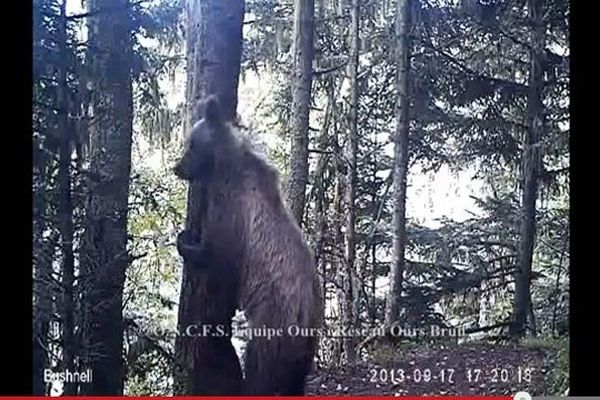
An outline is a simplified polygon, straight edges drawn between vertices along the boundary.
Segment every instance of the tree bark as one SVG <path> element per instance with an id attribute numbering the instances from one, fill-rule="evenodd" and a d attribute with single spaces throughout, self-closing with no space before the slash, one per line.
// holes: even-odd
<path id="1" fill-rule="evenodd" d="M 358 122 L 358 81 L 359 49 L 359 30 L 360 4 L 359 0 L 353 0 L 351 12 L 351 35 L 349 68 L 350 90 L 350 127 L 346 143 L 346 159 L 347 163 L 345 200 L 346 206 L 345 237 L 345 263 L 346 271 L 344 292 L 345 296 L 344 325 L 351 328 L 356 324 L 357 312 L 355 304 L 356 289 L 355 284 L 355 253 L 356 249 L 355 228 L 355 196 L 357 176 Z M 355 341 L 353 337 L 344 338 L 344 351 L 349 363 L 354 363 L 356 358 Z"/>
<path id="2" fill-rule="evenodd" d="M 544 26 L 542 17 L 543 7 L 543 0 L 528 0 L 527 4 L 530 22 L 532 27 L 530 54 L 529 88 L 527 106 L 528 130 L 525 135 L 524 148 L 522 159 L 522 194 L 520 216 L 520 239 L 518 253 L 518 264 L 515 279 L 515 293 L 513 313 L 513 323 L 510 330 L 511 337 L 521 337 L 525 334 L 528 314 L 531 306 L 531 280 L 532 262 L 536 228 L 536 206 L 540 153 L 539 147 L 543 128 L 543 105 L 542 101 L 543 79 L 544 33 Z"/>
<path id="3" fill-rule="evenodd" d="M 297 221 L 301 226 L 305 204 L 305 192 L 308 181 L 309 165 L 308 166 L 309 116 L 311 97 L 312 74 L 314 23 L 314 0 L 295 0 L 293 43 L 292 49 L 293 55 L 293 75 L 291 85 L 292 94 L 291 117 L 290 127 L 291 131 L 291 145 L 289 171 L 289 176 L 287 186 L 287 200 L 290 208 Z"/>
<path id="4" fill-rule="evenodd" d="M 187 107 L 186 128 L 191 125 L 196 102 L 212 94 L 218 94 L 223 112 L 227 119 L 233 121 L 236 116 L 238 87 L 242 47 L 242 28 L 244 13 L 244 0 L 187 0 L 187 48 L 188 78 L 186 92 Z M 177 366 L 175 372 L 175 386 L 174 391 L 176 395 L 234 395 L 240 393 L 242 376 L 239 361 L 229 336 L 219 337 L 205 337 L 179 336 L 176 341 Z M 237 306 L 236 282 L 222 281 L 223 275 L 206 273 L 210 266 L 198 266 L 184 261 L 179 307 L 178 332 L 185 332 L 187 328 L 197 324 L 230 326 Z M 187 228 L 200 233 L 205 199 L 202 185 L 195 182 L 189 186 L 186 222 Z"/>
<path id="5" fill-rule="evenodd" d="M 342 231 L 343 215 L 344 178 L 342 149 L 340 144 L 341 128 L 342 125 L 338 118 L 337 108 L 334 102 L 333 114 L 334 130 L 332 137 L 332 146 L 335 170 L 335 176 L 332 226 L 333 224 L 333 243 L 342 243 L 344 239 Z M 336 269 L 333 271 L 336 284 L 336 299 L 340 317 L 337 322 L 344 323 L 343 315 L 345 307 L 344 302 L 346 297 L 344 292 L 345 256 L 335 245 L 335 262 L 331 264 Z M 343 354 L 343 340 L 336 340 L 336 349 L 338 349 L 341 357 Z M 335 356 L 339 355 L 336 352 Z"/>
<path id="6" fill-rule="evenodd" d="M 73 208 L 71 196 L 71 133 L 68 119 L 69 106 L 67 98 L 68 89 L 67 84 L 67 29 L 66 0 L 62 1 L 60 8 L 60 18 L 58 26 L 58 32 L 59 58 L 57 96 L 59 113 L 58 120 L 58 129 L 60 133 L 60 154 L 58 178 L 59 184 L 59 212 L 62 259 L 62 286 L 63 290 L 62 313 L 62 371 L 75 372 L 74 367 L 75 348 L 74 337 L 74 301 L 73 296 L 74 274 L 73 231 Z M 73 382 L 65 382 L 63 395 L 77 395 L 77 385 Z"/>
<path id="7" fill-rule="evenodd" d="M 564 242 L 563 249 L 561 250 L 557 266 L 555 285 L 553 294 L 551 298 L 553 302 L 552 315 L 551 321 L 552 335 L 556 335 L 556 325 L 559 303 L 560 305 L 560 288 L 562 267 L 564 258 L 568 250 L 569 241 L 569 237 L 565 232 L 565 237 Z"/>
<path id="8" fill-rule="evenodd" d="M 323 125 L 318 140 L 318 149 L 323 152 L 318 154 L 315 172 L 315 223 L 316 227 L 315 231 L 314 250 L 316 262 L 318 270 L 322 271 L 323 278 L 325 278 L 325 263 L 323 251 L 327 228 L 326 219 L 326 198 L 324 177 L 324 173 L 327 167 L 329 155 L 326 153 L 329 143 L 329 129 L 332 117 L 334 97 L 333 88 L 328 85 L 327 92 L 327 102 Z"/>
<path id="9" fill-rule="evenodd" d="M 34 193 L 33 244 L 33 318 L 32 341 L 32 394 L 38 396 L 46 396 L 46 384 L 44 380 L 44 369 L 48 368 L 48 337 L 51 308 L 51 298 L 49 292 L 49 282 L 53 257 L 48 255 L 51 249 L 47 249 L 48 245 L 54 246 L 54 241 L 44 238 L 44 233 L 47 227 L 46 223 L 48 204 L 46 200 L 45 185 L 47 174 L 47 158 L 43 154 L 35 167 L 43 186 L 39 193 Z"/>
<path id="10" fill-rule="evenodd" d="M 411 28 L 411 18 L 410 13 L 411 7 L 410 0 L 399 0 L 397 4 L 395 33 L 397 46 L 396 52 L 397 72 L 397 84 L 398 101 L 396 109 L 397 117 L 397 123 L 394 141 L 394 159 L 393 182 L 394 187 L 393 206 L 393 216 L 392 257 L 389 278 L 390 286 L 387 299 L 385 314 L 385 324 L 389 326 L 398 320 L 403 277 L 405 266 L 406 226 L 406 191 L 408 168 L 409 122 L 409 96 L 408 89 L 410 69 L 410 41 L 409 36 Z"/>
<path id="11" fill-rule="evenodd" d="M 365 266 L 370 253 L 372 266 L 370 280 L 370 293 L 371 299 L 366 303 L 370 306 L 368 312 L 371 324 L 374 325 L 376 321 L 377 315 L 376 287 L 377 271 L 376 267 L 377 261 L 376 253 L 377 249 L 377 244 L 375 239 L 376 233 L 376 226 L 379 222 L 378 191 L 376 187 L 377 173 L 377 162 L 375 153 L 373 153 L 373 164 L 372 185 L 373 185 L 371 201 L 373 210 L 372 211 L 372 219 L 373 227 L 369 236 L 366 249 L 365 247 Z M 377 135 L 373 134 L 373 149 L 378 147 Z"/>
<path id="12" fill-rule="evenodd" d="M 125 272 L 128 264 L 127 247 L 127 227 L 129 186 L 131 161 L 132 123 L 131 40 L 131 24 L 128 0 L 89 0 L 88 5 L 90 11 L 111 7 L 120 8 L 128 11 L 116 13 L 99 13 L 89 19 L 89 35 L 90 49 L 103 49 L 104 51 L 91 50 L 89 54 L 91 74 L 94 78 L 91 112 L 93 121 L 90 125 L 90 162 L 87 183 L 88 196 L 86 210 L 85 243 L 85 259 L 81 262 L 85 277 L 85 325 L 84 329 L 85 365 L 92 370 L 93 381 L 82 385 L 82 391 L 89 395 L 122 395 L 124 382 L 122 301 Z"/>

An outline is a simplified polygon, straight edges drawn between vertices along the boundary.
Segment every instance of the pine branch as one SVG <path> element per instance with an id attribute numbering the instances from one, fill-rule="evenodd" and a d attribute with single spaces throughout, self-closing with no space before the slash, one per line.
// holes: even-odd
<path id="1" fill-rule="evenodd" d="M 348 64 L 348 59 L 347 59 L 342 62 L 342 63 L 332 67 L 320 69 L 317 69 L 313 70 L 313 75 L 318 76 L 327 74 L 340 69 L 344 67 Z"/>

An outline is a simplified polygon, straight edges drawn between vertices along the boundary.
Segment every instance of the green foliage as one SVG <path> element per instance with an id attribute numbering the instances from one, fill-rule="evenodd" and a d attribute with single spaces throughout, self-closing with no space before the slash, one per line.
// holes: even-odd
<path id="1" fill-rule="evenodd" d="M 68 136 L 73 156 L 71 175 L 75 243 L 74 248 L 77 283 L 74 287 L 74 298 L 77 302 L 85 296 L 79 264 L 84 233 L 89 177 L 86 168 L 89 161 L 87 127 L 92 120 L 88 112 L 91 84 L 95 78 L 87 60 L 96 49 L 89 45 L 85 29 L 86 18 L 70 16 L 67 23 L 67 43 L 59 43 L 58 30 L 61 0 L 33 0 L 33 143 L 34 253 L 37 267 L 49 269 L 51 275 L 44 284 L 53 299 L 52 309 L 58 322 L 64 317 L 61 300 L 62 294 L 58 247 L 58 228 L 61 222 L 57 216 L 58 198 L 57 181 L 59 140 Z M 131 209 L 129 215 L 131 265 L 127 272 L 127 282 L 124 296 L 126 319 L 142 324 L 153 321 L 173 328 L 176 316 L 173 300 L 179 286 L 179 260 L 173 252 L 174 231 L 181 226 L 185 200 L 185 188 L 164 168 L 158 172 L 136 165 L 144 154 L 136 154 L 131 182 Z M 130 9 L 103 12 L 128 12 L 131 18 L 131 34 L 133 39 L 134 55 L 131 71 L 134 84 L 136 143 L 153 143 L 158 136 L 163 145 L 180 123 L 181 113 L 177 107 L 171 107 L 165 99 L 164 80 L 181 71 L 181 2 L 177 0 L 163 0 L 159 2 L 135 2 Z M 66 109 L 58 104 L 58 69 L 61 64 L 67 70 Z M 49 357 L 54 368 L 60 363 L 60 329 L 51 350 L 56 357 Z M 171 373 L 165 364 L 151 364 L 147 376 Z M 147 383 L 148 393 L 168 393 L 165 388 L 158 390 L 156 384 L 165 381 L 155 376 Z M 68 113 L 68 132 L 58 132 L 58 113 Z M 75 316 L 76 332 L 81 332 L 82 316 L 77 312 Z M 65 44 L 66 54 L 59 58 L 59 45 Z M 148 362 L 142 356 L 132 368 Z M 172 338 L 166 338 L 161 345 L 167 347 Z M 70 349 L 77 357 L 81 349 Z"/>
<path id="2" fill-rule="evenodd" d="M 399 343 L 392 344 L 388 342 L 382 343 L 378 342 L 376 346 L 373 347 L 369 354 L 373 364 L 375 365 L 384 367 L 389 366 L 393 366 L 398 358 L 398 354 L 402 354 L 403 349 L 406 347 Z"/>
<path id="3" fill-rule="evenodd" d="M 569 337 L 557 339 L 554 344 L 554 348 L 557 352 L 556 370 L 553 384 L 550 393 L 558 395 L 563 395 L 568 394 L 569 384 L 569 368 L 570 364 L 569 349 Z"/>
<path id="4" fill-rule="evenodd" d="M 165 382 L 170 378 L 172 365 L 169 353 L 174 347 L 174 336 L 165 334 L 176 330 L 177 300 L 181 276 L 181 261 L 175 249 L 175 239 L 184 222 L 187 190 L 182 181 L 175 177 L 171 169 L 178 151 L 149 150 L 142 153 L 134 152 L 133 179 L 131 184 L 129 225 L 128 229 L 131 239 L 130 253 L 138 258 L 128 268 L 124 296 L 127 300 L 125 304 L 125 315 L 137 328 L 130 334 L 132 343 L 145 340 L 149 342 L 128 366 L 130 393 L 146 394 L 169 393 L 170 387 Z"/>
<path id="5" fill-rule="evenodd" d="M 554 364 L 554 371 L 550 376 L 551 381 L 546 384 L 549 386 L 548 395 L 559 396 L 563 396 L 568 394 L 569 386 L 569 368 L 570 364 L 569 351 L 569 344 L 570 340 L 569 336 L 561 336 L 557 337 L 546 336 L 534 338 L 526 338 L 521 343 L 522 346 L 527 348 L 551 350 L 555 359 Z"/>
<path id="6" fill-rule="evenodd" d="M 183 34 L 184 36 L 182 19 L 183 9 L 183 0 L 164 0 L 154 4 L 142 4 L 135 8 L 133 26 L 137 33 L 134 37 L 134 58 L 132 68 L 132 75 L 135 80 L 135 94 L 134 98 L 135 116 L 135 125 L 143 135 L 147 138 L 151 145 L 158 144 L 164 147 L 173 140 L 172 135 L 181 125 L 183 114 L 183 104 L 170 105 L 167 98 L 170 93 L 165 86 L 177 84 L 176 77 L 184 73 Z"/>

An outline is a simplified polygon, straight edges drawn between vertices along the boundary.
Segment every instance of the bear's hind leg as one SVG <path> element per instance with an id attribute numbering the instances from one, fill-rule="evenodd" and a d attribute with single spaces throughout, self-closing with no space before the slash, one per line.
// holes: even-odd
<path id="1" fill-rule="evenodd" d="M 245 375 L 242 394 L 251 396 L 262 395 L 272 395 L 276 394 L 275 387 L 274 378 L 271 374 L 269 362 L 272 362 L 265 355 L 266 350 L 263 346 L 267 343 L 254 337 L 248 344 L 246 349 L 244 367 Z"/>
<path id="2" fill-rule="evenodd" d="M 245 368 L 246 374 L 244 382 L 244 395 L 266 395 L 299 396 L 305 395 L 305 380 L 310 370 L 312 359 L 305 351 L 306 349 L 298 348 L 298 341 L 277 337 L 269 340 L 264 338 L 254 338 L 249 342 L 246 353 Z"/>

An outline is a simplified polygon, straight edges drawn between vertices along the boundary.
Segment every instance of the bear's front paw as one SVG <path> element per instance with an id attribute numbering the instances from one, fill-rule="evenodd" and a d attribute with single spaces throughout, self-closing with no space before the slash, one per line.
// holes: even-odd
<path id="1" fill-rule="evenodd" d="M 180 255 L 186 258 L 186 257 L 190 251 L 190 249 L 198 247 L 200 245 L 199 241 L 194 236 L 191 230 L 186 229 L 180 232 L 177 237 L 177 249 Z"/>

